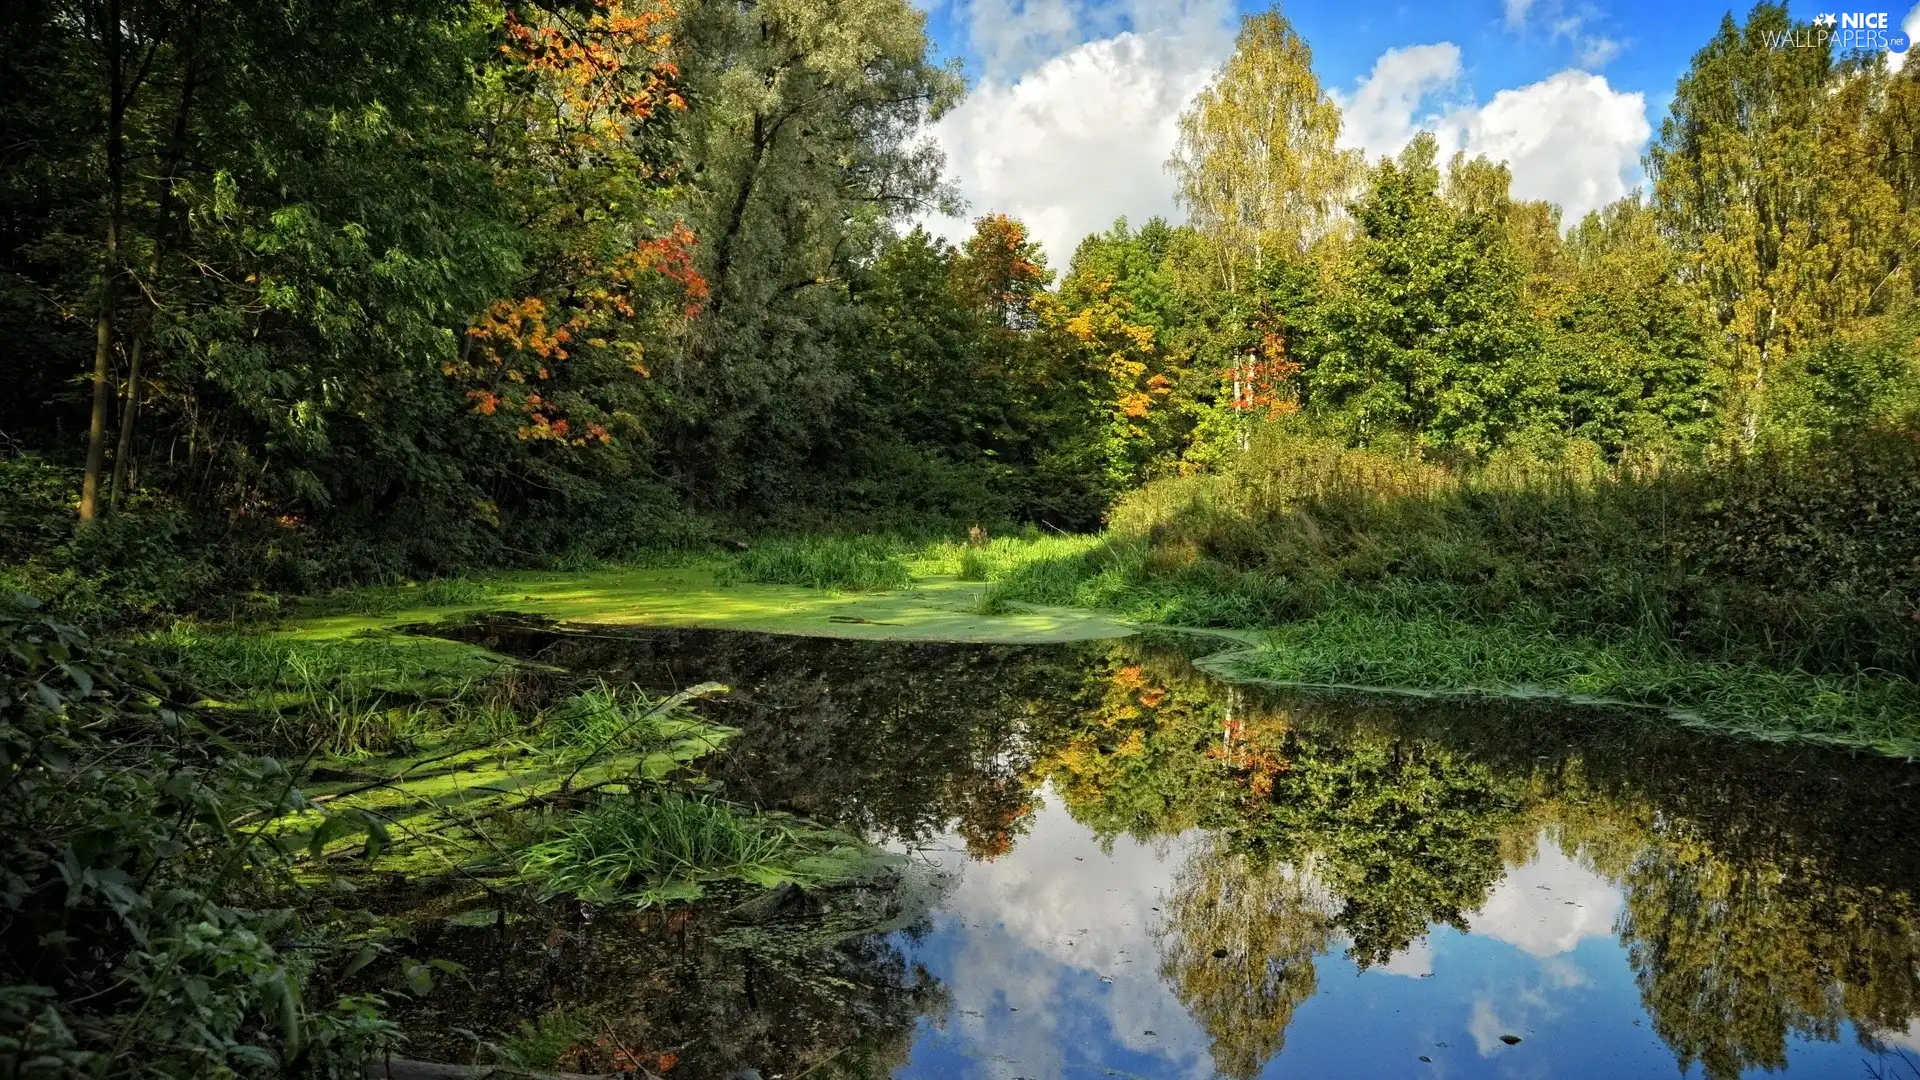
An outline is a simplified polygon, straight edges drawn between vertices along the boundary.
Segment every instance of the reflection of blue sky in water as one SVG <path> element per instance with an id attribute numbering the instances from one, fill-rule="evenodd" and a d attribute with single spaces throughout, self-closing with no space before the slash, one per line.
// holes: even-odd
<path id="1" fill-rule="evenodd" d="M 913 1078 L 1205 1077 L 1214 1075 L 1206 1035 L 1160 978 L 1153 928 L 1192 838 L 1175 838 L 1148 845 L 1117 838 L 1107 853 L 1050 793 L 1029 834 L 996 863 L 966 863 L 957 839 L 937 846 L 926 855 L 960 875 L 915 954 L 951 991 L 947 1015 L 923 1020 L 910 1064 L 896 1075 Z M 1282 1052 L 1261 1075 L 1304 1078 L 1455 1077 L 1678 1077 L 1673 1054 L 1653 1032 L 1614 925 L 1624 901 L 1618 888 L 1543 839 L 1530 862 L 1512 867 L 1469 920 L 1470 933 L 1437 926 L 1386 965 L 1360 973 L 1337 941 L 1319 960 L 1318 992 L 1294 1013 Z M 1864 1052 L 1848 1026 L 1838 1042 L 1793 1041 L 1788 1052 L 1791 1076 L 1865 1078 Z M 1892 1045 L 1920 1048 L 1920 1020 L 1905 1032 L 1881 1034 Z M 1517 1047 L 1499 1041 L 1508 1034 L 1523 1038 Z"/>

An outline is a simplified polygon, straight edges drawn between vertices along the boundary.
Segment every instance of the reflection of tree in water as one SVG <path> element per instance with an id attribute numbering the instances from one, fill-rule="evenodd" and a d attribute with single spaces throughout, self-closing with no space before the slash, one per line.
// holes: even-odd
<path id="1" fill-rule="evenodd" d="M 1752 1067 L 1782 1068 L 1788 1038 L 1835 1039 L 1848 1019 L 1870 1031 L 1903 1031 L 1920 1012 L 1920 919 L 1910 889 L 1920 869 L 1919 784 L 1896 763 L 1854 762 L 1629 726 L 1562 723 L 1550 715 L 1504 710 L 1385 710 L 1254 695 L 1206 680 L 1179 658 L 1130 641 L 1116 646 L 1090 678 L 1089 708 L 1035 766 L 1062 791 L 1074 816 L 1099 831 L 1143 835 L 1203 827 L 1211 838 L 1180 876 L 1163 953 L 1163 974 L 1213 1038 L 1219 1069 L 1246 1076 L 1278 1049 L 1298 994 L 1312 993 L 1312 965 L 1298 963 L 1300 909 L 1258 899 L 1281 866 L 1313 865 L 1333 931 L 1350 935 L 1356 962 L 1382 963 L 1438 922 L 1464 928 L 1464 914 L 1482 906 L 1510 863 L 1527 859 L 1544 827 L 1571 858 L 1622 886 L 1626 903 L 1619 930 L 1654 1025 L 1684 1068 L 1699 1063 L 1716 1080 Z M 1216 961 L 1207 935 L 1249 944 Z M 1227 864 L 1250 883 L 1236 893 Z"/>
<path id="2" fill-rule="evenodd" d="M 671 1075 L 721 1077 L 750 1066 L 769 1076 L 821 1066 L 813 1076 L 887 1075 L 907 1059 L 919 1016 L 945 1008 L 946 990 L 932 975 L 909 961 L 897 937 L 882 931 L 906 923 L 911 934 L 924 925 L 914 915 L 930 897 L 911 895 L 912 882 L 895 882 L 810 896 L 787 889 L 716 904 L 667 911 L 590 911 L 570 904 L 546 905 L 500 927 L 434 929 L 417 943 L 423 954 L 456 960 L 467 968 L 464 979 L 449 979 L 400 1018 L 414 1035 L 409 1052 L 434 1060 L 464 1060 L 473 1052 L 462 1028 L 499 1042 L 536 1017 L 565 1034 L 561 1064 L 576 1072 L 601 1073 L 625 1066 L 614 1050 L 632 1051 L 645 1060 L 666 1052 L 678 1061 Z"/>
<path id="3" fill-rule="evenodd" d="M 1388 960 L 1437 922 L 1460 926 L 1504 873 L 1499 838 L 1520 805 L 1516 786 L 1466 754 L 1377 731 L 1304 731 L 1286 709 L 1251 703 L 1241 692 L 1215 683 L 1176 658 L 1144 656 L 1121 645 L 1100 681 L 1104 692 L 1086 697 L 1094 706 L 1036 767 L 1060 789 L 1074 817 L 1101 832 L 1121 828 L 1142 836 L 1201 826 L 1257 864 L 1313 865 L 1341 904 L 1334 921 L 1352 940 L 1351 955 L 1363 966 Z"/>
<path id="4" fill-rule="evenodd" d="M 1386 962 L 1437 923 L 1465 929 L 1465 914 L 1478 908 L 1506 872 L 1499 839 L 1513 818 L 1517 802 L 1511 784 L 1504 784 L 1484 765 L 1445 749 L 1385 736 L 1355 736 L 1342 742 L 1290 732 L 1277 752 L 1290 766 L 1274 779 L 1271 797 L 1249 808 L 1244 821 L 1227 824 L 1222 830 L 1237 842 L 1297 864 L 1314 857 L 1329 888 L 1342 899 L 1336 922 L 1353 939 L 1348 953 L 1363 967 Z"/>
<path id="5" fill-rule="evenodd" d="M 1212 1037 L 1221 1071 L 1248 1076 L 1279 1050 L 1292 1010 L 1314 990 L 1313 957 L 1344 933 L 1359 964 L 1382 963 L 1437 923 L 1462 926 L 1511 864 L 1529 857 L 1543 828 L 1572 859 L 1622 886 L 1627 898 L 1619 929 L 1655 1027 L 1683 1065 L 1700 1063 L 1715 1080 L 1755 1066 L 1779 1067 L 1789 1037 L 1835 1038 L 1846 1019 L 1869 1029 L 1902 1031 L 1920 1011 L 1920 919 L 1910 893 L 1920 874 L 1920 786 L 1911 767 L 1711 739 L 1664 727 L 1563 719 L 1547 711 L 1470 708 L 1383 709 L 1233 690 L 1195 671 L 1180 653 L 1140 639 L 1064 649 L 872 644 L 676 631 L 634 642 L 572 641 L 564 665 L 668 689 L 698 675 L 736 686 L 722 719 L 747 729 L 725 765 L 730 796 L 812 814 L 871 834 L 919 838 L 953 828 L 976 857 L 997 857 L 1018 842 L 1043 782 L 1053 784 L 1075 818 L 1103 836 L 1150 837 L 1204 828 L 1211 838 L 1182 870 L 1162 945 L 1162 973 Z M 729 1006 L 689 1023 L 757 1030 Z M 743 976 L 715 977 L 720 996 L 744 994 Z M 1284 867 L 1313 866 L 1312 889 Z"/>
<path id="6" fill-rule="evenodd" d="M 1208 1035 L 1216 1070 L 1232 1078 L 1252 1077 L 1279 1052 L 1295 1009 L 1318 989 L 1314 959 L 1325 951 L 1336 932 L 1333 900 L 1309 875 L 1204 841 L 1195 847 L 1178 873 L 1175 890 L 1165 905 L 1165 922 L 1158 931 L 1161 976 Z"/>
<path id="7" fill-rule="evenodd" d="M 1903 1030 L 1920 1009 L 1920 927 L 1910 895 L 1832 882 L 1818 863 L 1731 862 L 1690 837 L 1664 836 L 1649 844 L 1625 874 L 1627 903 L 1619 928 L 1654 1028 L 1673 1049 L 1683 1069 L 1699 1061 L 1710 1078 L 1732 1078 L 1751 1068 L 1785 1068 L 1788 1034 L 1811 1039 L 1836 1040 L 1845 1020 L 1870 1028 Z"/>
<path id="8" fill-rule="evenodd" d="M 728 684 L 733 692 L 702 707 L 714 719 L 743 730 L 712 768 L 725 783 L 727 797 L 761 807 L 793 811 L 872 837 L 919 841 L 954 828 L 978 858 L 1004 854 L 1027 826 L 1040 801 L 1028 774 L 1030 731 L 1050 728 L 1060 715 L 1076 710 L 1082 677 L 1078 654 L 1068 648 L 897 642 L 879 643 L 707 630 L 657 630 L 585 636 L 495 622 L 482 639 L 488 646 L 663 693 L 706 679 Z"/>

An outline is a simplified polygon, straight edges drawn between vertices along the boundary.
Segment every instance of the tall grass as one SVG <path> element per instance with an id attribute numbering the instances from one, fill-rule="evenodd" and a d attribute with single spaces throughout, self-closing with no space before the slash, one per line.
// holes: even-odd
<path id="1" fill-rule="evenodd" d="M 1691 465 L 1655 462 L 1614 465 L 1576 454 L 1545 462 L 1515 455 L 1458 471 L 1312 439 L 1280 437 L 1261 442 L 1216 473 L 1158 481 L 1123 498 L 1103 536 L 932 549 L 950 571 L 987 584 L 979 610 L 992 613 L 1021 602 L 1106 608 L 1140 621 L 1198 627 L 1280 629 L 1277 651 L 1261 659 L 1264 675 L 1288 681 L 1503 691 L 1527 687 L 1626 700 L 1684 712 L 1722 726 L 1894 749 L 1920 737 L 1920 438 L 1883 431 L 1853 446 Z"/>
<path id="2" fill-rule="evenodd" d="M 765 539 L 720 567 L 716 578 L 722 586 L 740 581 L 759 583 L 794 585 L 849 592 L 889 591 L 910 588 L 914 577 L 903 556 L 909 550 L 905 543 L 890 537 L 813 536 Z"/>
<path id="3" fill-rule="evenodd" d="M 549 898 L 566 894 L 592 902 L 626 900 L 643 904 L 698 895 L 701 883 L 730 878 L 766 887 L 783 882 L 814 883 L 846 874 L 870 854 L 849 838 L 785 819 L 740 810 L 705 796 L 668 791 L 608 799 L 561 822 L 546 839 L 522 851 L 519 869 Z"/>

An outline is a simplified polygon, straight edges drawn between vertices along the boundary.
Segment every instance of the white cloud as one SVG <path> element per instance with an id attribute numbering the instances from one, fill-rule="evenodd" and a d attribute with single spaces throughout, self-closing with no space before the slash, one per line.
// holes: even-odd
<path id="1" fill-rule="evenodd" d="M 990 79 L 1017 75 L 1080 41 L 1084 8 L 1074 0 L 972 0 L 963 8 L 973 49 L 980 55 Z"/>
<path id="2" fill-rule="evenodd" d="M 1915 39 L 1920 37 L 1920 4 L 1916 4 L 1909 12 L 1901 24 L 1901 29 L 1908 35 L 1910 53 Z M 1888 62 L 1890 70 L 1897 73 L 1901 70 L 1907 58 L 1907 53 L 1889 54 Z"/>
<path id="3" fill-rule="evenodd" d="M 1238 16 L 1230 0 L 964 0 L 957 8 L 985 71 L 967 99 L 933 129 L 969 210 L 963 217 L 933 217 L 922 223 L 950 240 L 964 239 L 973 217 L 1000 211 L 1024 220 L 1056 269 L 1064 269 L 1079 241 L 1123 215 L 1137 223 L 1157 214 L 1177 218 L 1173 181 L 1163 168 L 1176 142 L 1178 115 L 1230 54 Z M 1482 107 L 1464 95 L 1462 53 L 1456 44 L 1445 42 L 1388 50 L 1350 92 L 1333 92 L 1345 115 L 1342 143 L 1375 155 L 1396 153 L 1422 128 L 1436 131 L 1447 154 L 1458 148 L 1509 162 L 1517 197 L 1549 199 L 1565 207 L 1568 223 L 1627 192 L 1639 179 L 1639 156 L 1651 131 L 1643 94 L 1616 91 L 1600 76 L 1572 69 L 1528 86 L 1500 91 Z M 1565 0 L 1505 0 L 1509 21 L 1567 20 Z M 1595 67 L 1618 50 L 1610 39 L 1588 36 L 1581 61 Z M 1920 28 L 1920 7 L 1908 20 Z"/>
<path id="4" fill-rule="evenodd" d="M 1410 943 L 1407 947 L 1391 956 L 1385 964 L 1377 965 L 1374 970 L 1408 978 L 1424 978 L 1433 975 L 1434 950 L 1430 940 L 1423 936 Z"/>
<path id="5" fill-rule="evenodd" d="M 1920 1052 L 1920 1016 L 1912 1020 L 1904 1031 L 1893 1031 L 1878 1033 L 1877 1036 L 1881 1041 L 1906 1050 Z"/>
<path id="6" fill-rule="evenodd" d="M 1514 33 L 1528 37 L 1540 31 L 1551 42 L 1564 42 L 1572 49 L 1577 65 L 1586 68 L 1599 68 L 1619 54 L 1625 48 L 1623 43 L 1591 28 L 1596 20 L 1603 18 L 1598 10 L 1585 0 L 1504 0 L 1505 26 Z"/>
<path id="7" fill-rule="evenodd" d="M 1513 193 L 1518 198 L 1550 200 L 1563 206 L 1568 223 L 1630 191 L 1639 177 L 1639 155 L 1651 133 L 1644 94 L 1615 91 L 1603 76 L 1570 69 L 1522 88 L 1501 90 L 1485 106 L 1434 101 L 1461 84 L 1460 51 L 1451 42 L 1388 51 L 1351 93 L 1335 94 L 1346 116 L 1343 143 L 1365 149 L 1371 156 L 1398 153 L 1419 129 L 1435 131 L 1445 157 L 1459 149 L 1509 163 L 1514 174 Z"/>
<path id="8" fill-rule="evenodd" d="M 1573 860 L 1543 838 L 1532 861 L 1510 869 L 1479 910 L 1469 917 L 1469 929 L 1513 946 L 1533 956 L 1542 958 L 1557 957 L 1572 951 L 1585 938 L 1610 936 L 1623 902 L 1620 890 L 1611 882 Z M 1556 970 L 1556 981 L 1566 984 L 1566 971 Z"/>
<path id="9" fill-rule="evenodd" d="M 947 838 L 939 867 L 959 879 L 940 904 L 941 933 L 964 937 L 952 970 L 942 974 L 951 996 L 943 1037 L 951 1050 L 974 1063 L 967 1077 L 1024 1076 L 1060 1080 L 1079 1074 L 1068 1049 L 1112 1043 L 1155 1060 L 1151 1075 L 1202 1079 L 1212 1073 L 1207 1037 L 1159 977 L 1153 929 L 1190 837 L 1149 845 L 1120 836 L 1105 854 L 1092 831 L 1072 819 L 1059 798 L 1048 788 L 1031 828 L 1010 853 L 992 862 L 967 861 L 958 838 Z"/>
<path id="10" fill-rule="evenodd" d="M 1136 220 L 1174 213 L 1173 187 L 1163 167 L 1175 144 L 1177 116 L 1231 51 L 1235 21 L 1227 0 L 1187 0 L 1173 5 L 1134 0 L 1132 12 L 1123 14 L 1133 28 L 1073 47 L 1016 76 L 987 75 L 963 103 L 934 129 L 972 215 L 1003 211 L 1023 220 L 1046 249 L 1051 265 L 1062 269 L 1080 240 L 1124 215 Z M 968 218 L 929 220 L 928 227 L 955 240 L 969 231 Z M 1055 14 L 1033 15 L 1042 0 L 1029 0 L 1022 10 L 1048 27 Z M 1002 57 L 1003 70 L 1018 70 L 1018 60 Z M 1045 11 L 1079 9 L 1056 0 Z M 1010 0 L 976 0 L 975 13 L 983 2 L 1007 6 Z M 1075 14 L 1077 28 L 1093 17 Z"/>
<path id="11" fill-rule="evenodd" d="M 1511 1022 L 1501 1017 L 1492 1002 L 1483 997 L 1475 999 L 1470 1016 L 1468 1031 L 1475 1041 L 1476 1047 L 1482 1057 L 1487 1057 L 1505 1048 L 1506 1044 L 1500 1038 L 1526 1026 L 1523 1022 Z"/>
<path id="12" fill-rule="evenodd" d="M 1513 195 L 1526 199 L 1545 199 L 1562 205 L 1569 223 L 1629 192 L 1639 174 L 1639 156 L 1651 133 L 1644 94 L 1615 91 L 1603 76 L 1569 70 L 1522 88 L 1499 91 L 1484 107 L 1456 110 L 1441 121 L 1442 143 L 1509 163 L 1514 174 Z"/>
<path id="13" fill-rule="evenodd" d="M 1462 75 L 1461 52 L 1455 44 L 1447 42 L 1389 50 L 1380 57 L 1352 94 L 1332 90 L 1331 95 L 1343 112 L 1342 146 L 1364 149 L 1370 157 L 1395 154 L 1424 126 L 1417 118 L 1430 96 L 1456 87 Z"/>

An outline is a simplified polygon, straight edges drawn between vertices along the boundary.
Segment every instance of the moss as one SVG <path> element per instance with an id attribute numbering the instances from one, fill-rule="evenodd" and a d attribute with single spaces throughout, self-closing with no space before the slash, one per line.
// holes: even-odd
<path id="1" fill-rule="evenodd" d="M 911 591 L 851 594 L 793 586 L 718 583 L 713 569 L 612 568 L 573 573 L 527 572 L 502 574 L 484 579 L 488 600 L 440 605 L 419 604 L 374 614 L 315 615 L 291 620 L 278 633 L 311 640 L 373 635 L 408 640 L 393 633 L 399 628 L 503 610 L 578 624 L 732 629 L 841 638 L 1022 644 L 1079 641 L 1120 637 L 1133 633 L 1132 625 L 1104 612 L 1025 605 L 1001 615 L 977 614 L 982 586 L 945 576 L 918 579 Z"/>

